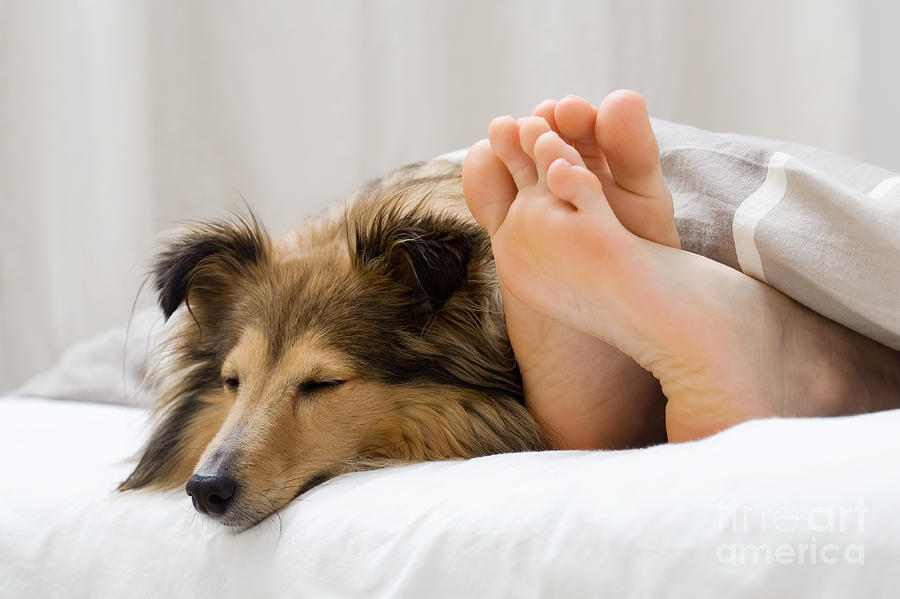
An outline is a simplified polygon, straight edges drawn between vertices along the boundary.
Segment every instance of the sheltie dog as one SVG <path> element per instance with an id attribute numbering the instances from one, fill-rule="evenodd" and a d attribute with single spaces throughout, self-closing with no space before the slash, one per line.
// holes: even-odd
<path id="1" fill-rule="evenodd" d="M 151 276 L 171 332 L 160 348 L 160 395 L 156 408 L 156 424 L 136 466 L 119 490 L 184 486 L 196 509 L 225 525 L 246 528 L 259 522 L 314 486 L 342 473 L 410 462 L 453 459 L 546 448 L 546 440 L 524 406 L 521 381 L 507 335 L 489 240 L 465 207 L 458 166 L 444 161 L 402 168 L 358 191 L 347 203 L 273 241 L 253 217 L 197 224 L 178 234 L 158 253 Z"/>

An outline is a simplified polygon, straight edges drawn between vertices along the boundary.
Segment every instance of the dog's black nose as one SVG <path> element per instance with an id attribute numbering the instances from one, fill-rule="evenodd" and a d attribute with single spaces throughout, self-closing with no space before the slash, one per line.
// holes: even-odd
<path id="1" fill-rule="evenodd" d="M 223 474 L 207 475 L 194 474 L 189 480 L 186 486 L 186 493 L 192 497 L 193 505 L 199 512 L 214 516 L 223 514 L 227 509 L 230 501 L 235 494 L 237 487 L 236 481 L 229 476 Z"/>

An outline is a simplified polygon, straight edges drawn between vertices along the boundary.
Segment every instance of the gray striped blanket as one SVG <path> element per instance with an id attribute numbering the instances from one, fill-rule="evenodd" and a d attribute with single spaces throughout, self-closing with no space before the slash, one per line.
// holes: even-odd
<path id="1" fill-rule="evenodd" d="M 813 310 L 896 349 L 900 349 L 900 175 L 822 150 L 800 145 L 738 135 L 713 133 L 654 119 L 653 126 L 660 145 L 662 167 L 675 201 L 676 222 L 685 249 L 712 258 L 773 286 Z"/>

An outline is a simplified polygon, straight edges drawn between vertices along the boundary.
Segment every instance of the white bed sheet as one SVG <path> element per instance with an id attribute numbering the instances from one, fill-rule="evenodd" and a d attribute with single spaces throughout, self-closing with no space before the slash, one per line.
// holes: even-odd
<path id="1" fill-rule="evenodd" d="M 554 452 L 502 455 L 465 461 L 434 463 L 343 476 L 313 490 L 258 527 L 238 535 L 197 515 L 183 492 L 113 494 L 142 438 L 144 412 L 137 408 L 26 398 L 1 398 L 0 403 L 0 598 L 76 597 L 712 597 L 884 597 L 894 593 L 900 553 L 899 493 L 896 463 L 900 450 L 900 411 L 828 420 L 776 420 L 753 422 L 701 442 L 622 452 Z"/>

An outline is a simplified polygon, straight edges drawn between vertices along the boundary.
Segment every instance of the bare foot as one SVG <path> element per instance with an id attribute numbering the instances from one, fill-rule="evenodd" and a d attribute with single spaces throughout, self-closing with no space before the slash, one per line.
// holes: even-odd
<path id="1" fill-rule="evenodd" d="M 527 307 L 609 343 L 630 356 L 659 379 L 668 401 L 666 412 L 669 439 L 677 441 L 703 437 L 743 421 L 758 417 L 845 414 L 893 407 L 900 403 L 900 355 L 817 315 L 764 284 L 711 260 L 637 237 L 619 222 L 597 177 L 586 168 L 579 153 L 550 130 L 540 135 L 524 157 L 491 138 L 492 146 L 512 176 L 519 192 L 504 215 L 500 201 L 482 214 L 492 238 L 498 272 L 507 293 Z M 524 122 L 520 132 L 520 145 L 528 147 L 531 142 Z"/>
<path id="2" fill-rule="evenodd" d="M 556 449 L 608 449 L 642 446 L 665 441 L 664 400 L 655 378 L 631 359 L 599 339 L 547 317 L 522 303 L 508 291 L 502 281 L 500 286 L 510 340 L 521 372 L 527 405 Z M 463 170 L 463 182 L 467 201 L 477 220 L 493 235 L 497 226 L 490 218 L 491 210 L 497 209 L 502 217 L 515 197 L 517 189 L 505 165 L 496 157 L 487 140 L 475 144 L 467 154 Z M 518 126 L 511 120 L 510 132 L 518 140 Z"/>
<path id="3" fill-rule="evenodd" d="M 538 180 L 533 158 L 522 149 L 532 149 L 535 139 L 552 127 L 574 141 L 615 201 L 615 214 L 638 235 L 657 242 L 681 247 L 674 226 L 672 199 L 661 173 L 658 151 L 643 100 L 634 92 L 621 91 L 610 95 L 598 109 L 581 98 L 568 97 L 560 102 L 547 101 L 535 108 L 535 114 L 544 118 L 521 119 L 521 127 L 509 117 L 498 119 L 491 125 L 490 141 L 484 140 L 471 147 L 464 164 L 463 180 L 467 201 L 475 217 L 493 236 L 518 191 L 517 185 Z M 628 357 L 598 339 L 549 318 L 518 301 L 501 283 L 509 335 L 522 373 L 526 399 L 530 409 L 558 447 L 577 448 L 608 448 L 638 446 L 664 441 L 664 401 L 657 380 Z M 493 150 L 490 142 L 502 150 L 505 161 L 517 165 L 514 176 Z"/>

